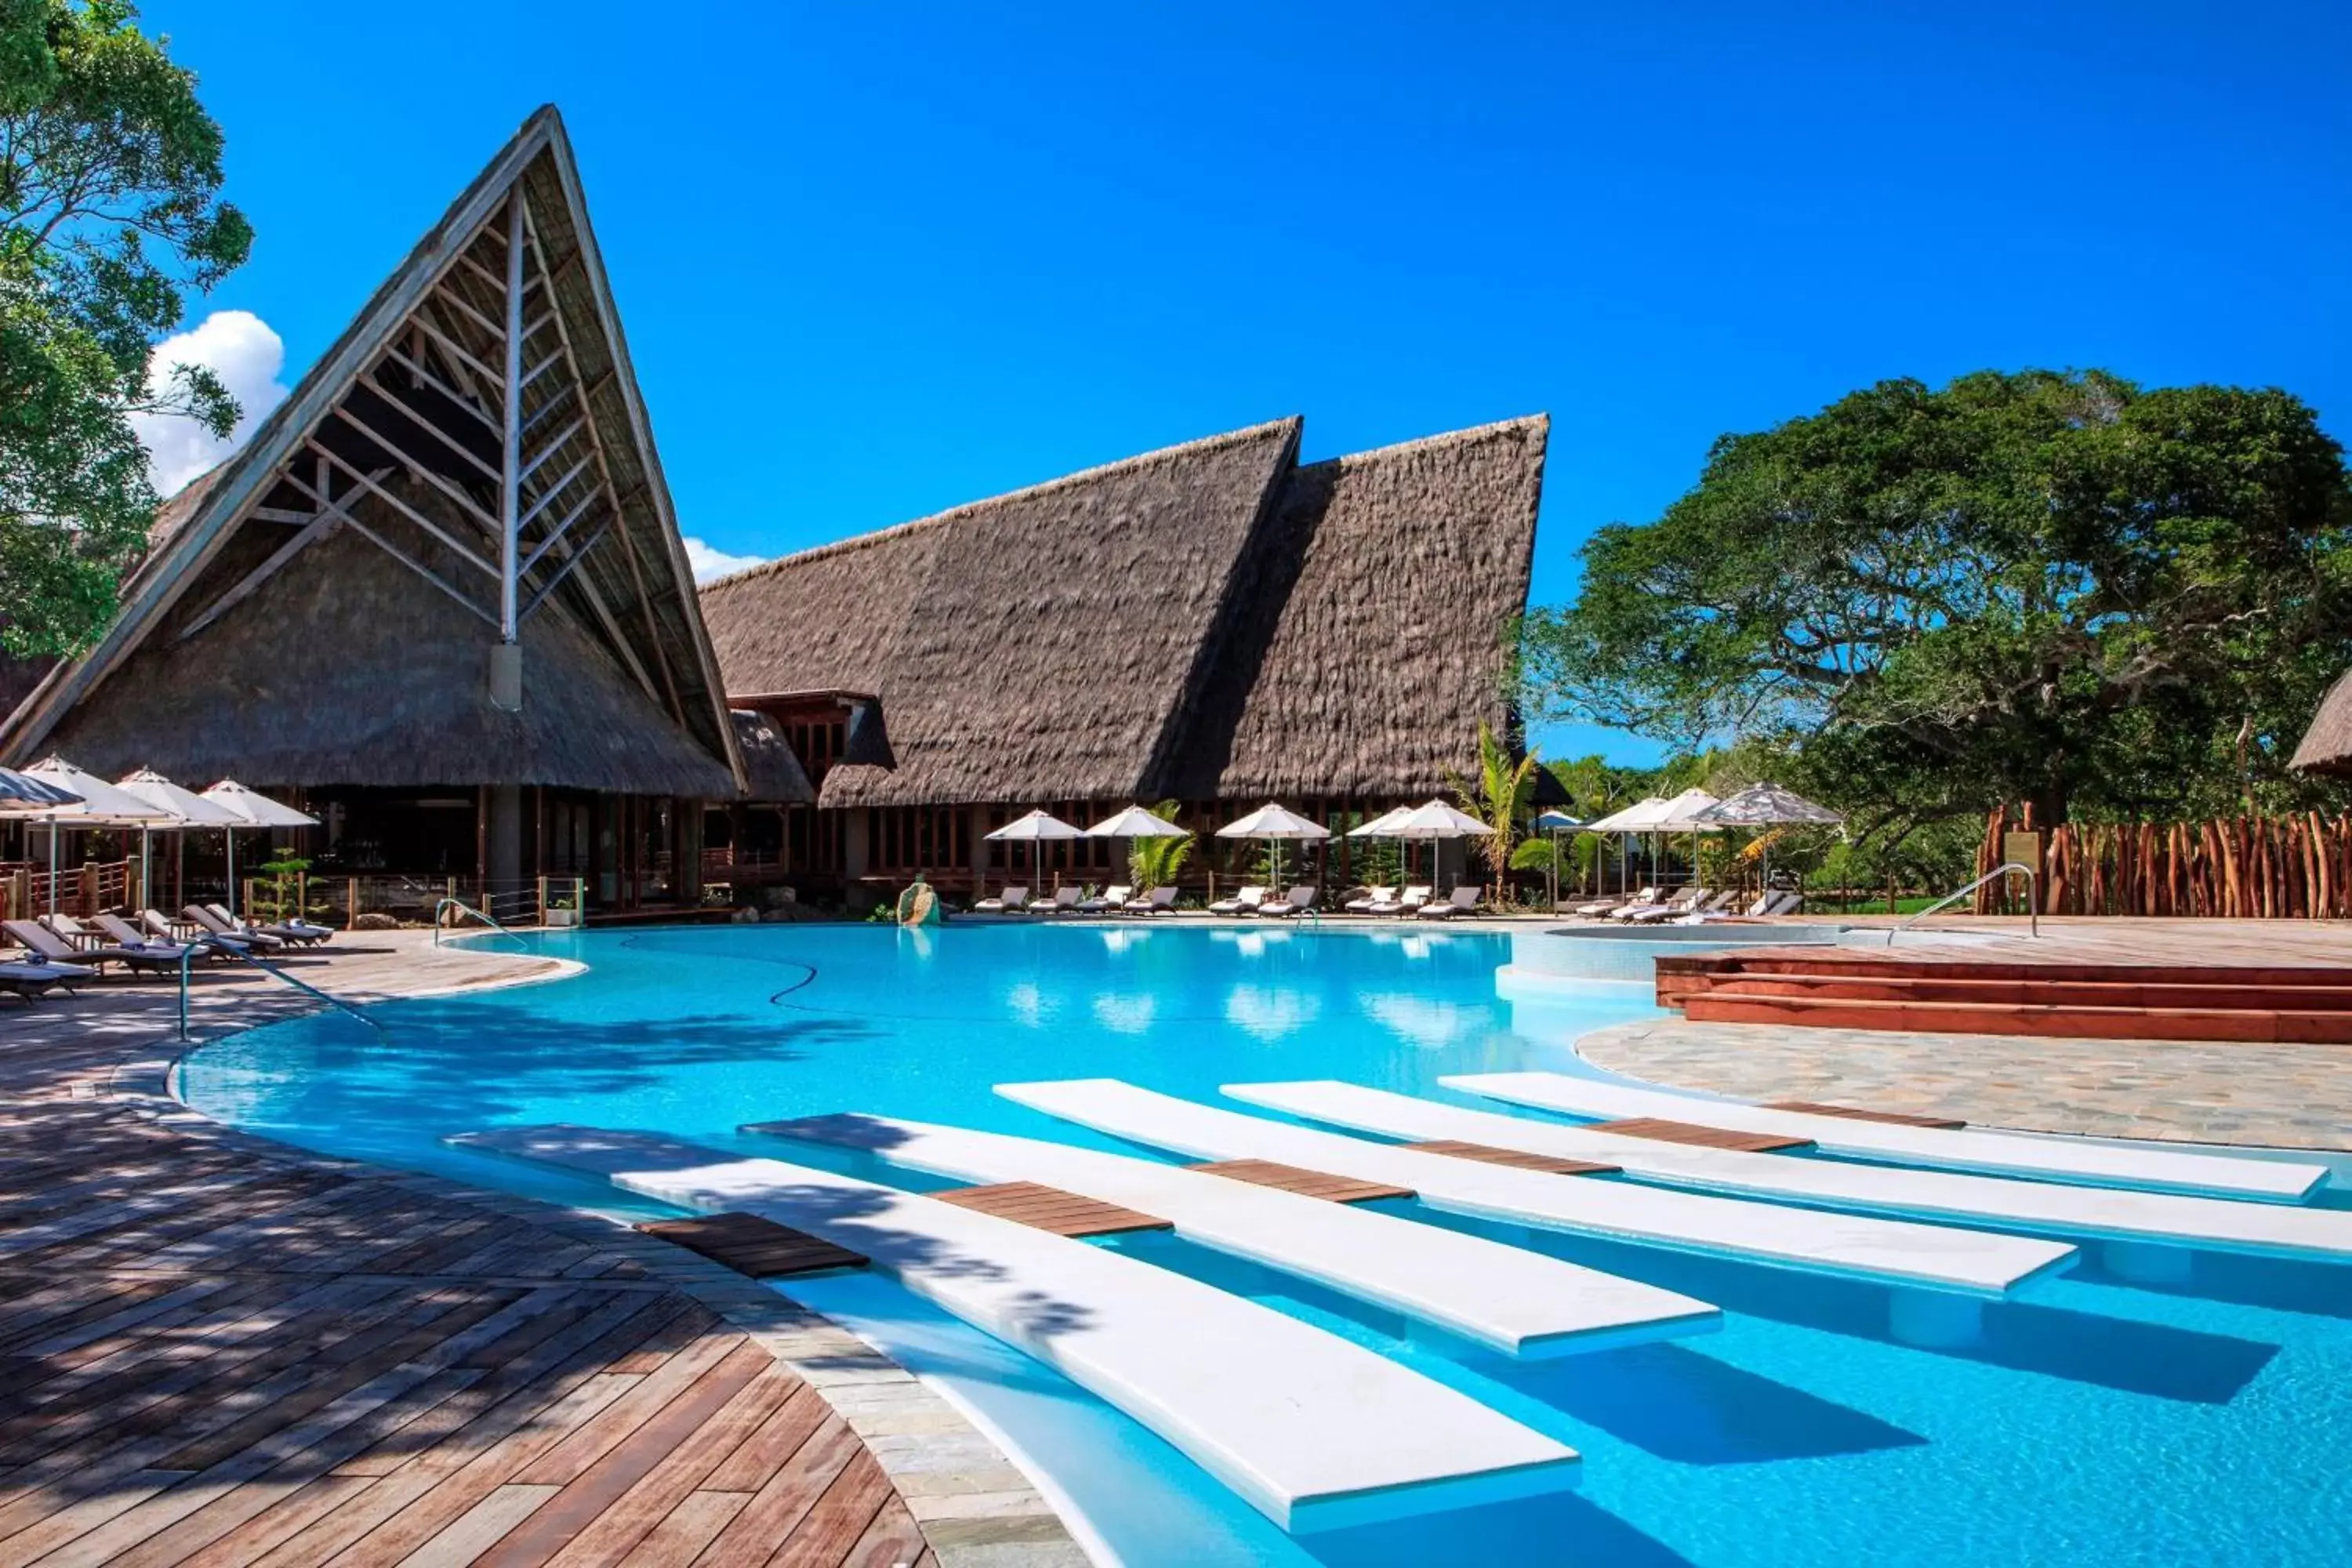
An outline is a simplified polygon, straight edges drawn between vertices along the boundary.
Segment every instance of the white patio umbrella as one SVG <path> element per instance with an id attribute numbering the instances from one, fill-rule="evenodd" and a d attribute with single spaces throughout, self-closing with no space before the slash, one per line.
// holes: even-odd
<path id="1" fill-rule="evenodd" d="M 202 793 L 202 798 L 225 807 L 243 820 L 238 826 L 268 828 L 317 826 L 319 819 L 232 780 L 223 780 Z M 236 826 L 227 829 L 227 869 L 231 914 L 239 914 L 235 861 Z"/>
<path id="2" fill-rule="evenodd" d="M 1346 831 L 1342 837 L 1351 839 L 1389 839 L 1396 837 L 1391 830 L 1397 822 L 1409 815 L 1412 808 L 1406 806 L 1399 806 L 1369 820 L 1356 827 Z"/>
<path id="3" fill-rule="evenodd" d="M 1655 828 L 1664 833 L 1688 832 L 1692 834 L 1692 865 L 1694 883 L 1697 876 L 1698 855 L 1697 834 L 1720 829 L 1702 818 L 1706 809 L 1718 804 L 1718 798 L 1704 789 L 1694 787 L 1683 792 L 1666 802 Z"/>
<path id="4" fill-rule="evenodd" d="M 1029 842 L 1034 846 L 1033 858 L 1037 879 L 1042 882 L 1042 844 L 1049 840 L 1068 840 L 1087 837 L 1084 831 L 1054 816 L 1044 809 L 1036 809 L 984 836 L 990 841 L 1014 843 Z"/>
<path id="5" fill-rule="evenodd" d="M 1586 831 L 1621 836 L 1621 894 L 1630 886 L 1630 871 L 1627 866 L 1627 852 L 1632 836 L 1654 829 L 1668 803 L 1664 797 L 1649 796 L 1586 825 Z"/>
<path id="6" fill-rule="evenodd" d="M 1441 799 L 1433 799 L 1424 805 L 1407 810 L 1391 828 L 1391 836 L 1403 839 L 1429 842 L 1489 835 L 1492 826 L 1456 809 Z M 1433 867 L 1433 884 L 1436 877 Z"/>
<path id="7" fill-rule="evenodd" d="M 52 807 L 80 804 L 83 797 L 58 784 L 13 769 L 0 767 L 0 814 L 25 815 L 39 812 Z"/>
<path id="8" fill-rule="evenodd" d="M 53 755 L 22 771 L 26 774 L 78 796 L 77 804 L 53 805 L 37 816 L 49 827 L 49 900 L 51 913 L 56 911 L 58 867 L 58 835 L 60 828 L 145 827 L 169 823 L 170 817 L 142 799 L 71 764 L 61 757 Z"/>
<path id="9" fill-rule="evenodd" d="M 229 808 L 184 788 L 152 770 L 142 770 L 119 780 L 117 787 L 168 815 L 173 820 L 162 826 L 178 829 L 219 827 L 227 831 L 246 820 Z M 142 890 L 150 887 L 149 826 L 142 826 L 141 857 Z"/>
<path id="10" fill-rule="evenodd" d="M 1328 829 L 1276 804 L 1270 803 L 1216 830 L 1218 837 L 1268 841 L 1276 846 L 1274 856 L 1274 881 L 1280 881 L 1280 844 L 1286 841 L 1314 841 L 1330 837 Z"/>
<path id="11" fill-rule="evenodd" d="M 1139 805 L 1133 805 L 1085 829 L 1087 837 L 1129 840 L 1132 855 L 1132 840 L 1148 837 L 1191 837 L 1190 832 Z"/>
<path id="12" fill-rule="evenodd" d="M 1701 815 L 1709 824 L 1722 827 L 1764 827 L 1791 826 L 1838 826 L 1845 820 L 1842 814 L 1807 800 L 1768 781 L 1753 785 L 1706 808 Z M 1761 874 L 1769 889 L 1769 844 L 1764 854 Z"/>

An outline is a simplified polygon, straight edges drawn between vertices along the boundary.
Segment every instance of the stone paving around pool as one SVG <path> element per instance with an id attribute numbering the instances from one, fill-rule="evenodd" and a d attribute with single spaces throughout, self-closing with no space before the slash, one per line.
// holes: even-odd
<path id="1" fill-rule="evenodd" d="M 1892 1032 L 1746 1024 L 1694 1023 L 1676 1017 L 1612 1026 L 1579 1038 L 1578 1053 L 1605 1070 L 1662 1085 L 1762 1100 L 1805 1098 L 1889 1110 L 1954 1116 L 1979 1124 L 2063 1133 L 2332 1150 L 2352 1150 L 2352 1051 L 2341 1047 L 2284 1044 L 2220 1044 Z"/>

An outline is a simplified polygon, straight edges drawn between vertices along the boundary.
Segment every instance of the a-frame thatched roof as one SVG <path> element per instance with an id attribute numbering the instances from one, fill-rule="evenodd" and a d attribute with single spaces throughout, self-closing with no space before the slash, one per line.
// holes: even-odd
<path id="1" fill-rule="evenodd" d="M 2352 672 L 2347 672 L 2330 686 L 2289 763 L 2294 770 L 2326 774 L 2352 776 Z"/>
<path id="2" fill-rule="evenodd" d="M 769 563 L 704 587 L 704 611 L 729 689 L 736 694 L 845 689 L 879 694 L 898 768 L 835 767 L 819 792 L 825 806 L 1305 795 L 1400 795 L 1432 791 L 1473 762 L 1476 721 L 1507 722 L 1505 638 L 1527 595 L 1547 425 L 1540 416 L 1301 468 L 1296 458 L 1303 421 L 1289 418 L 1149 455 Z"/>
<path id="3" fill-rule="evenodd" d="M 737 793 L 741 763 L 662 474 L 560 118 L 551 106 L 533 114 L 415 247 L 240 453 L 163 508 L 114 624 L 89 654 L 55 668 L 0 731 L 0 756 L 58 751 L 102 773 L 145 765 L 193 777 L 228 772 L 277 784 L 533 784 L 711 797 Z M 521 647 L 520 708 L 493 689 L 491 648 L 503 640 Z"/>

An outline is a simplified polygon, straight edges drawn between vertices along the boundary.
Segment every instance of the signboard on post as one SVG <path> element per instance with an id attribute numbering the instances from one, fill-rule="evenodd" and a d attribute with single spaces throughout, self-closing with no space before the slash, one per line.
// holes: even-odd
<path id="1" fill-rule="evenodd" d="M 2010 831 L 2004 833 L 2002 839 L 2002 860 L 2006 863 L 2021 864 L 2032 868 L 2038 877 L 2042 870 L 2042 835 L 2037 831 Z"/>

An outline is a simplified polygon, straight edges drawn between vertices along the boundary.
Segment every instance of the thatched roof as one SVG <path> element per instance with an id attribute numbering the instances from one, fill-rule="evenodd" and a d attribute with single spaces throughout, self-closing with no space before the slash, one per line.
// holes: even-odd
<path id="1" fill-rule="evenodd" d="M 1216 666 L 1194 705 L 1167 794 L 1186 798 L 1266 798 L 1308 795 L 1423 795 L 1475 769 L 1476 724 L 1482 719 L 1504 732 L 1510 712 L 1504 684 L 1511 623 L 1526 607 L 1549 420 L 1535 416 L 1301 467 L 1289 477 L 1276 519 L 1239 578 L 1249 589 L 1231 605 Z"/>
<path id="2" fill-rule="evenodd" d="M 1293 460 L 1300 423 L 1293 418 L 1170 448 L 763 565 L 704 587 L 704 612 L 730 691 L 744 693 L 843 687 L 878 692 L 897 769 L 844 764 L 826 774 L 821 798 L 826 805 L 937 804 L 960 801 L 1132 795 L 1160 767 L 1169 720 L 1208 661 L 1212 631 L 1244 546 Z"/>
<path id="3" fill-rule="evenodd" d="M 744 763 L 747 797 L 758 803 L 814 805 L 817 795 L 778 722 L 760 712 L 738 709 L 731 712 L 739 750 Z"/>
<path id="4" fill-rule="evenodd" d="M 485 700 L 488 647 L 479 620 L 348 530 L 302 552 L 272 580 L 270 593 L 247 598 L 184 645 L 175 637 L 182 616 L 167 622 L 51 732 L 51 749 L 109 778 L 145 766 L 183 781 L 238 776 L 286 786 L 361 783 L 388 787 L 525 784 L 720 799 L 735 794 L 731 770 L 677 729 L 568 617 L 540 615 L 523 623 L 523 705 L 505 713 Z"/>
<path id="5" fill-rule="evenodd" d="M 535 113 L 417 246 L 242 451 L 165 505 L 114 624 L 89 654 L 57 668 L 0 731 L 0 756 L 138 742 L 142 762 L 215 754 L 224 737 L 257 748 L 222 770 L 278 783 L 546 783 L 606 789 L 732 795 L 739 777 L 734 734 L 563 129 L 551 106 Z M 522 443 L 524 713 L 510 716 L 490 706 L 488 652 L 499 627 L 498 544 L 500 333 L 510 217 L 522 208 Z M 333 589 L 317 580 L 321 563 L 335 563 L 350 580 Z M 226 714 L 206 704 L 277 704 L 275 711 Z M 363 605 L 382 605 L 378 625 L 360 626 Z"/>
<path id="6" fill-rule="evenodd" d="M 825 806 L 1296 795 L 1424 795 L 1472 763 L 1476 721 L 1506 721 L 1504 638 L 1527 594 L 1547 423 L 1538 416 L 1305 467 L 1295 460 L 1302 422 L 1292 418 L 1175 447 L 757 567 L 704 587 L 704 611 L 729 690 L 740 695 L 835 687 L 878 692 L 898 767 L 835 767 L 820 790 Z"/>
<path id="7" fill-rule="evenodd" d="M 2319 773 L 2352 776 L 2352 671 L 2348 671 L 2331 685 L 2289 763 L 2292 769 Z"/>

